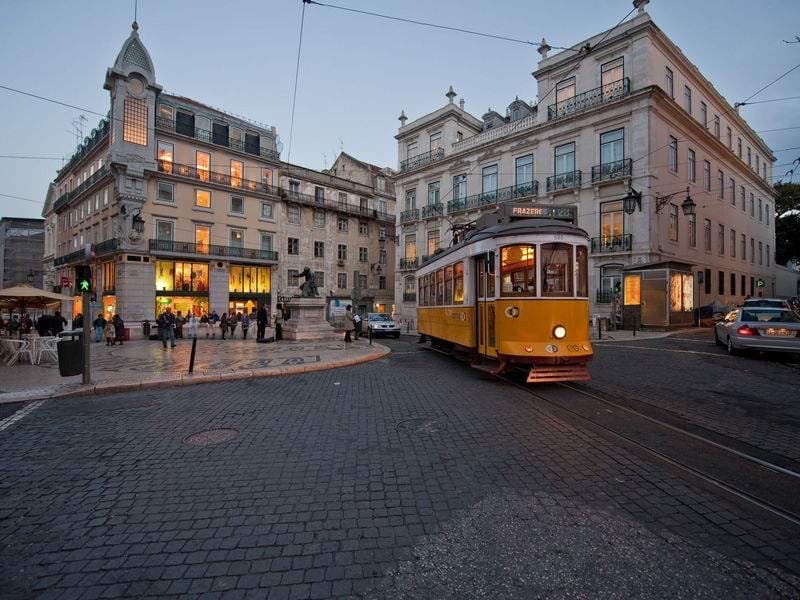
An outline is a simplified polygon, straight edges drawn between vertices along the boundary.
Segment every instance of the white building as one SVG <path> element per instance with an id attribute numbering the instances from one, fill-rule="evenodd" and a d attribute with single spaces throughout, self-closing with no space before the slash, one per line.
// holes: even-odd
<path id="1" fill-rule="evenodd" d="M 670 314 L 719 300 L 727 304 L 774 289 L 774 215 L 771 182 L 773 152 L 641 7 L 632 19 L 554 55 L 544 40 L 539 48 L 541 59 L 534 73 L 539 101 L 535 106 L 518 99 L 510 103 L 504 117 L 491 109 L 479 119 L 465 111 L 451 87 L 446 105 L 411 122 L 401 113 L 398 134 L 399 173 L 396 181 L 399 245 L 396 302 L 400 316 L 413 319 L 416 307 L 414 272 L 425 256 L 450 245 L 455 231 L 474 221 L 482 211 L 494 210 L 499 201 L 576 207 L 579 224 L 591 236 L 590 283 L 591 312 L 607 314 L 626 268 L 664 263 L 695 276 L 674 282 L 662 281 L 628 299 L 641 307 L 642 324 L 669 325 Z M 629 201 L 631 214 L 623 210 L 623 198 L 641 194 L 639 203 Z M 685 214 L 686 188 L 694 204 L 694 214 Z M 650 278 L 636 274 L 639 283 Z"/>

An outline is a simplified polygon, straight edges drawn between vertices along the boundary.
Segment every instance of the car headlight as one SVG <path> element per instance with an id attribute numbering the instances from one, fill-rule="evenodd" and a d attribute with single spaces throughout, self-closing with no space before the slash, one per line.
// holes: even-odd
<path id="1" fill-rule="evenodd" d="M 555 338 L 558 339 L 563 339 L 566 335 L 567 332 L 565 327 L 562 325 L 559 325 L 555 326 L 552 333 Z"/>

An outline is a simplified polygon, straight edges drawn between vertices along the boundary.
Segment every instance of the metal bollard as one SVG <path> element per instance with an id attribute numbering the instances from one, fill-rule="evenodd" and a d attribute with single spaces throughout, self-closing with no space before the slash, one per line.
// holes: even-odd
<path id="1" fill-rule="evenodd" d="M 372 345 L 373 333 L 372 327 L 368 327 L 368 337 L 370 347 Z"/>
<path id="2" fill-rule="evenodd" d="M 637 336 L 636 335 L 636 325 L 637 319 L 635 315 L 634 314 L 633 321 L 633 337 Z"/>
<path id="3" fill-rule="evenodd" d="M 598 340 L 601 340 L 602 338 L 602 328 L 601 319 L 597 319 L 597 324 Z"/>
<path id="4" fill-rule="evenodd" d="M 192 346 L 190 356 L 190 361 L 188 371 L 189 374 L 192 374 L 195 360 L 196 350 L 197 338 L 196 336 L 192 338 Z"/>

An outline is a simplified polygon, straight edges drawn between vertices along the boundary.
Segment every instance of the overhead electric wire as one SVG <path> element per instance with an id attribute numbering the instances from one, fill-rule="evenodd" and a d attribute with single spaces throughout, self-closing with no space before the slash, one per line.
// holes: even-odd
<path id="1" fill-rule="evenodd" d="M 294 85 L 291 114 L 289 141 L 287 156 L 287 163 L 291 158 L 291 154 L 296 103 L 296 99 L 298 84 L 301 56 L 302 40 L 303 36 L 305 9 L 307 2 L 303 0 L 299 37 Z"/>
<path id="2" fill-rule="evenodd" d="M 795 70 L 800 68 L 800 64 L 798 64 L 793 67 L 784 73 L 779 76 L 775 79 L 758 90 L 742 102 L 737 104 L 742 105 L 747 104 L 749 100 L 756 96 L 760 93 L 779 81 L 786 76 Z"/>
<path id="3" fill-rule="evenodd" d="M 777 98 L 757 101 L 742 103 L 739 104 L 739 106 L 746 105 L 752 105 L 757 104 L 774 102 L 800 99 L 800 96 L 793 96 L 791 97 Z"/>

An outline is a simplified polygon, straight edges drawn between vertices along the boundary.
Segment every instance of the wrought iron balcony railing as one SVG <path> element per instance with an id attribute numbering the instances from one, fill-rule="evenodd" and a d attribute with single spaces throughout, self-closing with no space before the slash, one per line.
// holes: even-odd
<path id="1" fill-rule="evenodd" d="M 624 234 L 620 235 L 604 236 L 591 238 L 591 254 L 615 253 L 628 252 L 632 251 L 632 234 Z"/>
<path id="2" fill-rule="evenodd" d="M 436 149 L 410 157 L 405 160 L 401 161 L 400 168 L 401 172 L 418 168 L 435 162 L 444 158 L 444 148 L 441 147 Z"/>
<path id="3" fill-rule="evenodd" d="M 278 258 L 278 251 L 209 244 L 165 240 L 149 239 L 149 245 L 150 251 L 155 254 L 165 253 L 174 254 L 206 255 L 213 257 L 225 257 L 277 262 Z"/>
<path id="4" fill-rule="evenodd" d="M 589 109 L 600 104 L 616 100 L 630 94 L 630 81 L 627 77 L 622 79 L 588 91 L 548 106 L 548 120 L 556 119 Z"/>
<path id="5" fill-rule="evenodd" d="M 441 203 L 435 203 L 422 207 L 421 212 L 421 216 L 423 219 L 430 218 L 442 215 L 444 210 L 444 205 Z"/>
<path id="6" fill-rule="evenodd" d="M 158 170 L 163 173 L 184 177 L 207 183 L 211 183 L 239 190 L 268 194 L 276 196 L 279 195 L 279 188 L 260 182 L 233 175 L 216 172 L 193 166 L 176 163 L 164 160 L 158 160 Z"/>
<path id="7" fill-rule="evenodd" d="M 416 257 L 412 258 L 400 258 L 400 270 L 412 270 L 417 268 L 420 260 Z"/>
<path id="8" fill-rule="evenodd" d="M 600 304 L 608 304 L 612 302 L 615 297 L 619 297 L 619 294 L 615 294 L 613 290 L 596 290 L 596 302 Z"/>
<path id="9" fill-rule="evenodd" d="M 538 195 L 538 181 L 534 181 L 506 187 L 490 192 L 484 192 L 449 201 L 447 205 L 447 212 L 451 213 L 469 210 L 479 208 L 483 206 L 519 200 L 529 197 L 534 197 Z"/>
<path id="10" fill-rule="evenodd" d="M 95 252 L 96 256 L 99 256 L 111 253 L 117 250 L 119 246 L 117 238 L 113 238 L 99 243 L 95 247 Z"/>
<path id="11" fill-rule="evenodd" d="M 83 192 L 90 188 L 101 179 L 110 173 L 108 165 L 104 165 L 92 175 L 84 181 L 73 190 L 63 194 L 57 199 L 53 205 L 53 210 L 57 212 L 60 209 L 68 204 L 72 200 L 77 197 Z"/>
<path id="12" fill-rule="evenodd" d="M 547 177 L 546 186 L 547 192 L 577 188 L 581 186 L 581 177 L 582 175 L 580 170 L 568 172 Z"/>
<path id="13" fill-rule="evenodd" d="M 355 216 L 363 218 L 370 218 L 385 222 L 395 223 L 395 215 L 366 207 L 358 206 L 342 202 L 333 202 L 323 197 L 285 189 L 279 187 L 279 196 L 289 202 L 337 211 L 341 213 Z"/>
<path id="14" fill-rule="evenodd" d="M 230 148 L 240 152 L 260 157 L 266 160 L 277 161 L 280 159 L 280 154 L 275 150 L 260 147 L 260 143 L 250 143 L 225 136 L 221 136 L 217 133 L 185 125 L 168 118 L 160 117 L 156 117 L 155 127 L 169 131 L 205 142 Z"/>
<path id="15" fill-rule="evenodd" d="M 105 117 L 92 132 L 79 146 L 75 153 L 66 164 L 57 172 L 62 173 L 68 172 L 71 170 L 108 136 L 110 130 L 109 125 L 109 120 Z"/>
<path id="16" fill-rule="evenodd" d="M 419 209 L 414 208 L 402 211 L 400 215 L 400 223 L 414 221 L 419 219 Z"/>
<path id="17" fill-rule="evenodd" d="M 403 295 L 403 300 L 406 301 L 412 301 L 410 302 L 416 301 L 417 294 L 414 292 L 404 292 Z"/>
<path id="18" fill-rule="evenodd" d="M 84 249 L 81 249 L 59 257 L 54 258 L 54 266 L 58 266 L 66 264 L 77 263 L 85 263 L 87 259 L 86 258 L 86 253 Z"/>
<path id="19" fill-rule="evenodd" d="M 628 158 L 616 161 L 593 166 L 591 171 L 592 183 L 607 181 L 612 181 L 631 176 L 632 170 L 632 159 Z"/>

